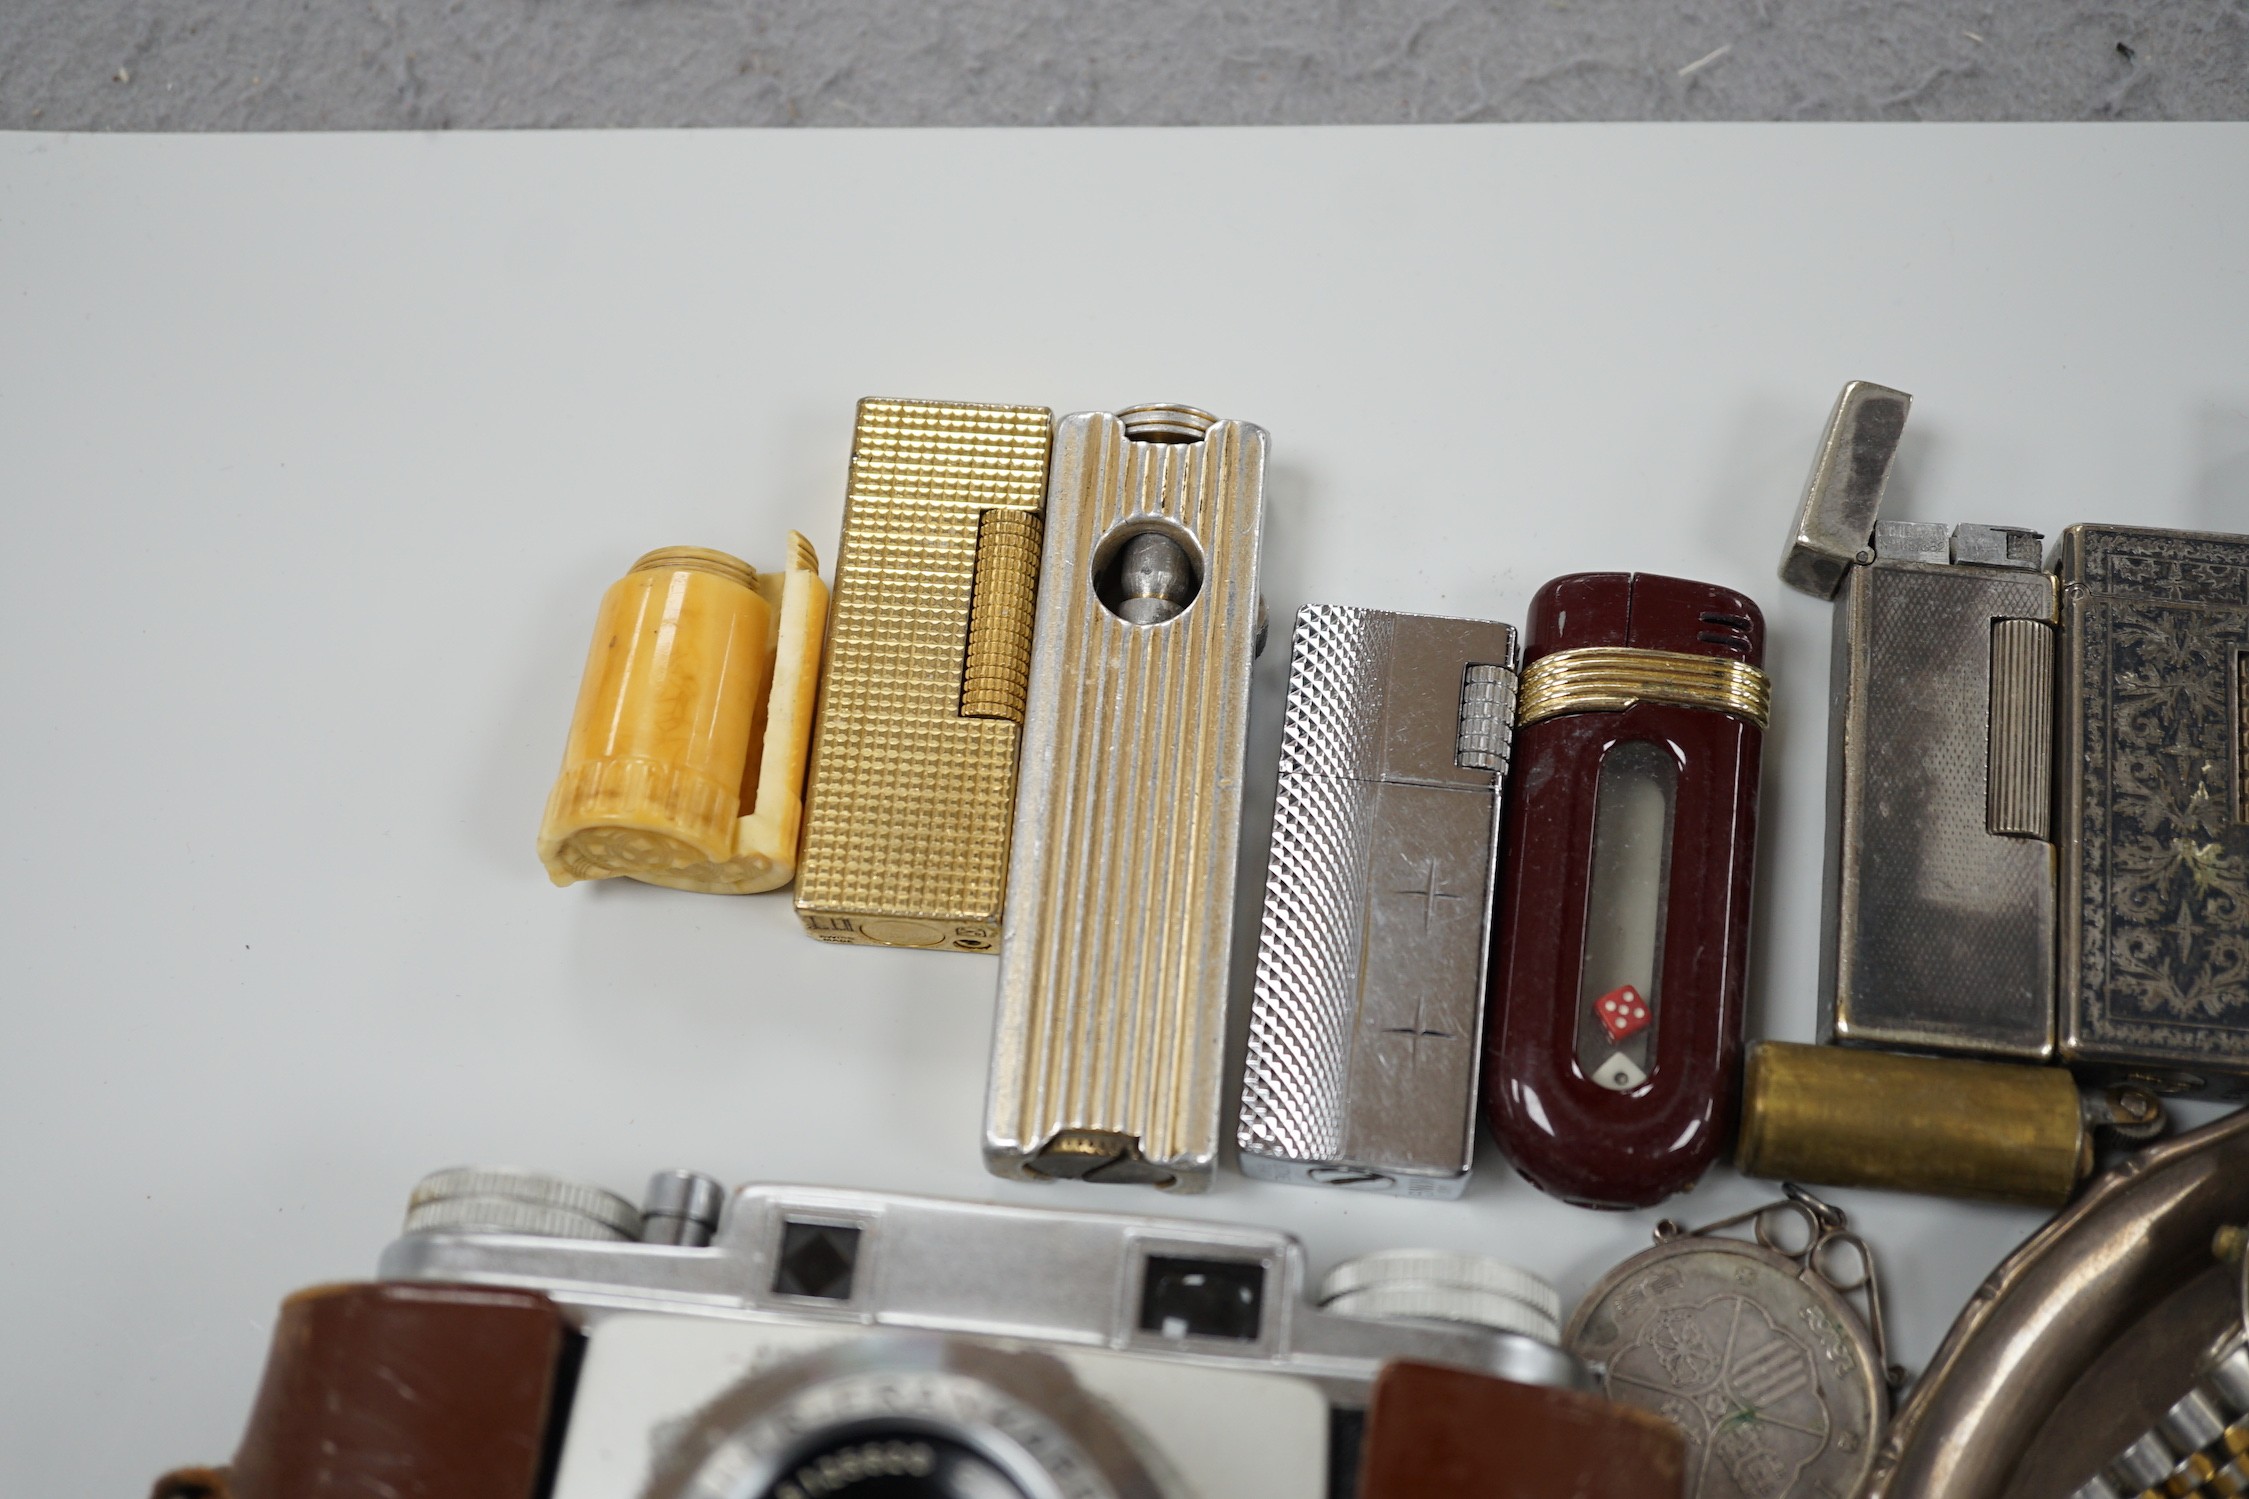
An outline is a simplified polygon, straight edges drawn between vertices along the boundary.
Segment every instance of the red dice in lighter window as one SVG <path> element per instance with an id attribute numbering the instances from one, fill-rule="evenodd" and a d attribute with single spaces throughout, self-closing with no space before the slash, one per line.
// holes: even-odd
<path id="1" fill-rule="evenodd" d="M 1652 1020 L 1651 1008 L 1633 985 L 1623 985 L 1602 996 L 1595 1005 L 1598 1018 L 1612 1043 L 1620 1042 L 1646 1028 Z"/>

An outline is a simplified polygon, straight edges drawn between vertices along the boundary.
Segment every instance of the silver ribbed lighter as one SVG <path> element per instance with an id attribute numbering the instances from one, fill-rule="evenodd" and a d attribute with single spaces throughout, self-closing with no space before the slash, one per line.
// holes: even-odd
<path id="1" fill-rule="evenodd" d="M 1297 614 L 1237 1142 L 1245 1175 L 1442 1199 L 1459 1195 L 1470 1168 L 1501 795 L 1515 715 L 1518 645 L 1511 625 L 1316 604 Z"/>
<path id="2" fill-rule="evenodd" d="M 1781 569 L 1789 583 L 1838 601 L 1832 670 L 1823 1033 L 1834 1042 L 2037 1062 L 2060 1059 L 2100 1079 L 2140 1081 L 2168 1092 L 2249 1095 L 2249 719 L 2249 537 L 2094 525 L 2069 526 L 2047 572 L 2038 533 L 2003 527 L 1878 521 L 1877 508 L 1911 397 L 1856 381 L 1844 388 L 1822 442 Z"/>
<path id="3" fill-rule="evenodd" d="M 1190 1192 L 1208 1187 L 1217 1151 L 1249 689 L 1262 612 L 1258 592 L 1266 434 L 1258 427 L 1167 404 L 1064 417 L 1056 429 L 1022 748 L 984 1139 L 986 1164 L 1002 1176 L 1152 1184 Z"/>

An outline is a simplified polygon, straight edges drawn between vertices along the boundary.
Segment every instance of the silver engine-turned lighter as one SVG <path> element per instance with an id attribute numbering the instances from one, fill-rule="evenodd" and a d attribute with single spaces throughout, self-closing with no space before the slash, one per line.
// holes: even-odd
<path id="1" fill-rule="evenodd" d="M 1442 1199 L 1459 1195 L 1470 1171 L 1501 796 L 1515 717 L 1517 633 L 1507 624 L 1316 604 L 1297 614 L 1237 1141 L 1245 1175 Z"/>
<path id="2" fill-rule="evenodd" d="M 1844 388 L 1821 444 L 1781 569 L 1785 581 L 1822 597 L 1838 597 L 1831 693 L 1827 926 L 1823 955 L 1823 1030 L 1841 1043 L 2032 1061 L 2060 1059 L 2100 1077 L 2138 1080 L 2170 1093 L 2249 1095 L 2249 749 L 2243 733 L 2249 664 L 2249 538 L 2102 525 L 2069 526 L 2047 572 L 2038 533 L 2005 527 L 1878 521 L 1877 510 L 1911 397 L 1864 381 Z"/>
<path id="3" fill-rule="evenodd" d="M 1259 564 L 1265 432 L 1177 405 L 1065 416 L 1054 437 L 1044 552 L 1025 716 L 984 1139 L 986 1164 L 1001 1176 L 1151 1184 L 1190 1192 L 1208 1187 L 1217 1153 L 1250 675 L 1260 636 Z"/>

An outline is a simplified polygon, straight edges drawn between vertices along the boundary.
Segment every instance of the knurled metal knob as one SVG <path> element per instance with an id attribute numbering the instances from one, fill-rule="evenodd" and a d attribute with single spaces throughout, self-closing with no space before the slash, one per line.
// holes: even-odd
<path id="1" fill-rule="evenodd" d="M 1406 1249 L 1380 1252 L 1340 1263 L 1323 1279 L 1318 1300 L 1322 1307 L 1336 1314 L 1381 1319 L 1443 1320 L 1475 1324 L 1530 1337 L 1549 1344 L 1559 1343 L 1561 1300 L 1557 1291 L 1540 1277 L 1493 1259 L 1437 1251 Z"/>
<path id="2" fill-rule="evenodd" d="M 605 1190 L 537 1172 L 514 1168 L 456 1167 L 429 1174 L 413 1189 L 404 1223 L 404 1232 L 490 1232 L 628 1242 L 640 1238 L 641 1214 L 631 1202 Z"/>
<path id="3" fill-rule="evenodd" d="M 1115 413 L 1123 425 L 1128 439 L 1139 442 L 1192 443 L 1202 441 L 1219 420 L 1212 413 L 1180 403 L 1157 402 L 1140 404 L 1121 409 Z"/>
<path id="4" fill-rule="evenodd" d="M 726 1194 L 722 1183 L 709 1176 L 684 1169 L 658 1171 L 650 1177 L 642 1199 L 640 1239 L 644 1242 L 697 1248 L 709 1245 L 720 1221 Z"/>

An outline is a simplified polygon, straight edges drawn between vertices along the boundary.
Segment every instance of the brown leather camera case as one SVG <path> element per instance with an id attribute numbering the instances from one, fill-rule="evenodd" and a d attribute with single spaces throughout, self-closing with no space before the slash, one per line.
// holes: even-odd
<path id="1" fill-rule="evenodd" d="M 377 1283 L 315 1287 L 283 1302 L 264 1378 L 231 1470 L 183 1469 L 158 1482 L 154 1499 L 341 1499 L 379 1493 L 403 1499 L 533 1499 L 542 1481 L 546 1432 L 571 1335 L 558 1309 L 543 1294 L 503 1288 Z"/>
<path id="2" fill-rule="evenodd" d="M 1459 1370 L 1411 1362 L 1386 1366 L 1376 1382 L 1362 1453 L 1361 1499 L 1684 1499 L 1685 1443 L 1680 1431 L 1662 1418 L 1586 1393 L 1529 1385 Z"/>

